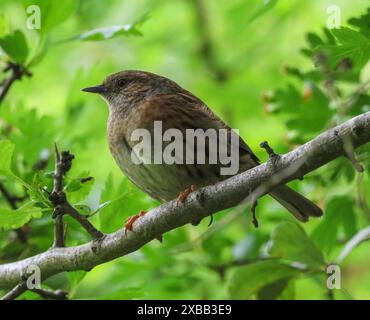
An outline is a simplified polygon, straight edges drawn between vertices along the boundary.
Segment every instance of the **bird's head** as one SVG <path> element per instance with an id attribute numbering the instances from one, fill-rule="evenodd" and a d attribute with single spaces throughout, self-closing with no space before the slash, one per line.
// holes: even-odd
<path id="1" fill-rule="evenodd" d="M 129 70 L 127 71 L 123 71 L 110 75 L 104 80 L 102 84 L 82 89 L 82 91 L 96 93 L 102 96 L 107 103 L 111 112 L 124 112 L 134 107 L 148 97 L 159 94 L 175 92 L 181 89 L 176 83 L 164 77 L 152 73 L 141 71 Z"/>

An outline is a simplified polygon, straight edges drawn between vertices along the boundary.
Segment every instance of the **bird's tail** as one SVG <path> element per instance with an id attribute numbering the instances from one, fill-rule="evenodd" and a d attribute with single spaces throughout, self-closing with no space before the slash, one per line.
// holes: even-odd
<path id="1" fill-rule="evenodd" d="M 308 221 L 309 217 L 320 217 L 323 213 L 320 207 L 319 207 L 311 201 L 289 187 L 284 185 L 280 185 L 273 189 L 269 194 L 283 206 L 299 220 L 303 222 Z"/>

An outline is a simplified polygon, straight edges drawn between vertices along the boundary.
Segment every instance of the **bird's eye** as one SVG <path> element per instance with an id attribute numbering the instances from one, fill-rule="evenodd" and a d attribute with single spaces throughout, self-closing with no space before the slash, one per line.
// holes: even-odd
<path id="1" fill-rule="evenodd" d="M 121 87 L 126 86 L 124 85 L 128 82 L 124 79 L 119 79 L 117 83 L 118 86 Z"/>

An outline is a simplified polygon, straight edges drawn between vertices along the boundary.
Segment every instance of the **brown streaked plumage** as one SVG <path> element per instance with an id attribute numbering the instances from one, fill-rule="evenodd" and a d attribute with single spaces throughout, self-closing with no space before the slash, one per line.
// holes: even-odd
<path id="1" fill-rule="evenodd" d="M 150 196 L 163 202 L 175 199 L 179 193 L 193 185 L 200 187 L 213 184 L 230 176 L 220 176 L 221 163 L 213 164 L 134 164 L 131 159 L 131 151 L 137 142 L 131 141 L 131 135 L 134 130 L 140 128 L 148 129 L 153 134 L 153 122 L 162 120 L 163 126 L 163 132 L 173 127 L 184 133 L 186 129 L 227 129 L 230 134 L 235 134 L 224 122 L 209 109 L 207 105 L 188 91 L 182 88 L 172 80 L 152 73 L 140 71 L 123 71 L 106 77 L 102 85 L 83 89 L 85 91 L 99 93 L 106 101 L 109 107 L 108 134 L 109 147 L 114 158 L 121 169 L 131 181 Z M 278 186 L 270 194 L 293 214 L 299 221 L 307 221 L 310 215 L 317 217 L 322 215 L 321 209 L 303 196 L 286 186 Z M 259 163 L 258 159 L 244 141 L 239 137 L 239 173 L 255 166 Z"/>

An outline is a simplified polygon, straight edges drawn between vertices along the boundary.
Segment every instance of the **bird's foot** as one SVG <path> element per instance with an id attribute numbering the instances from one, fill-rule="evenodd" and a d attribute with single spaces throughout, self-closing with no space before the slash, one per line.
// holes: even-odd
<path id="1" fill-rule="evenodd" d="M 127 232 L 127 230 L 132 231 L 133 229 L 133 223 L 140 217 L 146 214 L 146 211 L 141 210 L 140 213 L 133 216 L 130 216 L 126 221 L 125 226 L 124 224 L 125 230 L 125 235 Z"/>
<path id="2" fill-rule="evenodd" d="M 127 230 L 132 231 L 133 231 L 133 223 L 139 218 L 147 213 L 147 212 L 142 210 L 140 213 L 130 217 L 127 219 L 125 225 L 124 224 L 125 230 L 125 235 L 127 232 Z M 162 234 L 155 238 L 156 239 L 162 243 L 163 242 L 163 238 Z"/>
<path id="3" fill-rule="evenodd" d="M 190 187 L 185 189 L 184 191 L 180 192 L 180 193 L 177 199 L 177 202 L 181 204 L 182 203 L 184 203 L 188 196 L 193 192 L 197 191 L 197 187 L 195 185 L 191 185 Z"/>

